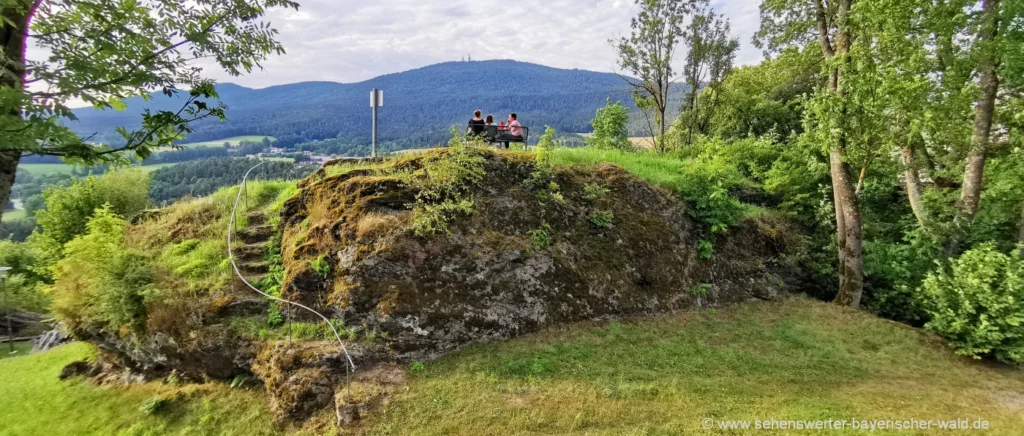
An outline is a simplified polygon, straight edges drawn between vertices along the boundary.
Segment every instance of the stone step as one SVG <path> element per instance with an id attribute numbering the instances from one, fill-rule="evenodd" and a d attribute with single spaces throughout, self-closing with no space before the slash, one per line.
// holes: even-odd
<path id="1" fill-rule="evenodd" d="M 261 225 L 257 226 L 251 226 L 241 230 L 237 231 L 236 236 L 241 240 L 247 244 L 255 244 L 267 242 L 274 234 L 274 229 L 268 225 Z"/>
<path id="2" fill-rule="evenodd" d="M 262 260 L 265 256 L 265 244 L 246 244 L 248 245 L 234 246 L 232 248 L 232 252 L 236 260 L 236 261 L 243 262 L 257 261 Z"/>
<path id="3" fill-rule="evenodd" d="M 238 263 L 238 268 L 241 273 L 245 275 L 248 280 L 249 276 L 256 275 L 260 275 L 265 274 L 269 272 L 269 266 L 266 262 L 258 261 L 253 262 Z"/>
<path id="4" fill-rule="evenodd" d="M 250 298 L 244 298 L 236 300 L 221 309 L 219 314 L 223 316 L 240 316 L 266 314 L 271 302 L 253 293 L 254 296 Z"/>
<path id="5" fill-rule="evenodd" d="M 252 212 L 246 215 L 246 220 L 249 226 L 256 226 L 263 225 L 267 223 L 267 219 L 265 215 L 261 210 L 256 212 Z"/>

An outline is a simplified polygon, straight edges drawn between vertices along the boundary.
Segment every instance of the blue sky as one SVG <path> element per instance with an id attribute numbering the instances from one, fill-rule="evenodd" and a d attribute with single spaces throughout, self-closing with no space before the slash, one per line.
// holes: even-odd
<path id="1" fill-rule="evenodd" d="M 441 62 L 458 60 L 470 54 L 474 60 L 495 59 L 513 59 L 562 68 L 576 68 L 600 71 L 614 71 L 615 55 L 607 40 L 628 33 L 630 20 L 636 13 L 632 0 L 511 0 L 503 2 L 486 0 L 299 0 L 302 6 L 299 10 L 274 10 L 267 17 L 278 31 L 288 53 L 265 62 L 265 70 L 235 78 L 211 69 L 207 74 L 219 80 L 256 88 L 295 82 L 321 80 L 344 82 L 358 82 L 383 74 L 407 70 Z M 733 33 L 741 42 L 737 64 L 758 63 L 763 56 L 750 40 L 759 25 L 758 10 L 759 0 L 712 0 L 712 8 L 730 18 Z M 680 65 L 684 52 L 676 55 Z"/>

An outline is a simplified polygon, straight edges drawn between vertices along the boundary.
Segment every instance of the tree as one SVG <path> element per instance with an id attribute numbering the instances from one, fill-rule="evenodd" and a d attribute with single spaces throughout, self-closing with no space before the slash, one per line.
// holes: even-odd
<path id="1" fill-rule="evenodd" d="M 683 40 L 688 49 L 683 76 L 688 86 L 684 100 L 682 110 L 687 129 L 686 145 L 692 144 L 694 133 L 706 133 L 710 119 L 718 105 L 722 84 L 731 70 L 739 44 L 738 40 L 730 37 L 730 26 L 728 20 L 708 9 L 706 9 L 692 19 L 684 34 Z M 700 105 L 698 96 L 702 94 L 708 95 Z"/>
<path id="2" fill-rule="evenodd" d="M 808 35 L 814 35 L 823 57 L 824 72 L 828 81 L 814 99 L 808 119 L 812 131 L 805 133 L 812 142 L 824 144 L 827 150 L 832 183 L 838 241 L 839 283 L 835 303 L 859 308 L 864 283 L 863 228 L 858 195 L 871 154 L 865 153 L 860 180 L 854 178 L 850 167 L 848 152 L 855 127 L 864 127 L 851 122 L 851 117 L 863 108 L 856 107 L 862 100 L 849 98 L 849 93 L 869 91 L 866 86 L 855 88 L 858 70 L 854 70 L 851 53 L 854 47 L 855 22 L 851 18 L 854 0 L 839 0 L 826 3 L 822 0 L 766 0 L 761 4 L 762 27 L 759 33 L 760 43 L 772 48 L 795 45 L 802 46 L 812 43 Z"/>
<path id="3" fill-rule="evenodd" d="M 958 205 L 957 224 L 969 224 L 977 212 L 982 190 L 984 171 L 992 130 L 996 102 L 1000 80 L 997 74 L 1000 64 L 1000 60 L 998 40 L 1000 32 L 1002 13 L 999 0 L 983 0 L 982 6 L 981 20 L 976 37 L 977 41 L 979 62 L 977 71 L 981 93 L 976 104 L 976 112 L 970 150 L 967 156 L 960 201 Z"/>
<path id="4" fill-rule="evenodd" d="M 190 130 L 190 122 L 209 117 L 224 118 L 224 106 L 206 101 L 217 98 L 212 81 L 202 78 L 202 69 L 191 61 L 202 58 L 212 59 L 232 76 L 253 70 L 272 53 L 283 53 L 283 48 L 275 39 L 276 31 L 260 20 L 268 8 L 299 6 L 291 0 L 139 0 L 118 3 L 107 0 L 0 0 L 0 44 L 3 48 L 0 93 L 0 204 L 8 201 L 17 166 L 22 155 L 59 156 L 75 163 L 126 162 L 126 152 L 145 159 L 157 147 L 170 145 Z M 153 91 L 168 95 L 185 94 L 180 110 L 144 111 L 139 130 L 118 129 L 120 143 L 95 143 L 72 132 L 64 122 L 76 119 L 68 105 L 75 98 L 101 109 L 125 109 L 125 99 L 134 95 L 148 98 Z M 25 54 L 28 41 L 49 53 L 45 60 L 30 60 Z"/>
<path id="5" fill-rule="evenodd" d="M 621 102 L 612 105 L 609 98 L 605 106 L 597 110 L 595 117 L 592 122 L 593 135 L 586 139 L 587 145 L 599 148 L 605 148 L 628 149 L 633 147 L 628 138 L 627 126 L 629 119 L 629 110 L 621 105 Z"/>
<path id="6" fill-rule="evenodd" d="M 631 20 L 632 36 L 609 41 L 617 51 L 619 68 L 636 78 L 623 78 L 631 88 L 634 101 L 647 118 L 650 136 L 655 139 L 655 149 L 664 150 L 663 138 L 667 128 L 666 112 L 670 91 L 675 78 L 672 62 L 687 16 L 697 9 L 696 4 L 706 4 L 708 0 L 635 0 L 641 11 Z M 651 111 L 657 126 L 657 132 L 649 121 Z"/>
<path id="7" fill-rule="evenodd" d="M 109 212 L 127 219 L 149 206 L 148 192 L 150 183 L 148 175 L 137 169 L 112 171 L 100 177 L 90 176 L 73 184 L 67 188 L 48 188 L 43 194 L 46 204 L 46 208 L 37 212 L 38 223 L 42 229 L 42 236 L 63 244 L 84 233 L 88 222 L 93 216 L 97 209 L 107 207 Z"/>

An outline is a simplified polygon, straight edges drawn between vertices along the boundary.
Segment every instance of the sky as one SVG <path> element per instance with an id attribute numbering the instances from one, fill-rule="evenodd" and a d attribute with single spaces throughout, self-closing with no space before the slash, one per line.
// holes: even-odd
<path id="1" fill-rule="evenodd" d="M 279 32 L 279 38 L 288 53 L 265 61 L 263 71 L 255 71 L 243 77 L 231 77 L 215 68 L 208 68 L 205 74 L 221 82 L 231 82 L 254 88 L 306 81 L 360 82 L 380 75 L 408 70 L 442 62 L 460 60 L 471 55 L 473 60 L 512 59 L 555 67 L 611 72 L 615 70 L 615 53 L 607 40 L 630 34 L 630 20 L 637 14 L 633 0 L 510 0 L 503 2 L 483 0 L 300 0 L 299 11 L 278 9 L 270 11 L 266 18 Z M 734 36 L 741 40 L 736 64 L 755 64 L 763 58 L 760 51 L 750 41 L 759 24 L 758 7 L 760 0 L 711 0 L 712 8 L 729 18 Z M 685 53 L 676 55 L 680 67 Z"/>

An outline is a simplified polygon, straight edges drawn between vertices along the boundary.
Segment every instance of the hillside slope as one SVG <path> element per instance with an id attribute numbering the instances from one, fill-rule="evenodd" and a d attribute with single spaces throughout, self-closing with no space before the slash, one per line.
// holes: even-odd
<path id="1" fill-rule="evenodd" d="M 745 220 L 716 242 L 714 257 L 699 248 L 706 229 L 689 214 L 680 194 L 642 180 L 616 164 L 548 166 L 534 154 L 496 151 L 458 143 L 452 147 L 415 155 L 368 161 L 335 161 L 299 183 L 261 182 L 249 184 L 233 249 L 239 271 L 264 291 L 320 310 L 339 328 L 357 366 L 371 373 L 378 364 L 428 359 L 483 340 L 512 338 L 554 325 L 590 319 L 660 313 L 697 307 L 716 307 L 752 300 L 773 300 L 794 289 L 801 274 L 790 255 L 796 241 L 784 220 L 762 215 Z M 334 402 L 333 392 L 348 376 L 326 323 L 307 313 L 263 299 L 242 285 L 227 267 L 225 233 L 237 187 L 139 216 L 128 223 L 89 227 L 111 241 L 100 256 L 84 251 L 63 261 L 55 285 L 55 310 L 76 337 L 99 345 L 105 357 L 91 370 L 116 379 L 157 378 L 173 373 L 186 380 L 225 379 L 255 375 L 266 385 L 277 417 L 301 421 Z M 82 276 L 101 257 L 112 257 L 133 272 L 124 277 L 121 266 Z"/>
<path id="2" fill-rule="evenodd" d="M 450 125 L 466 123 L 474 109 L 481 109 L 503 120 L 509 112 L 519 112 L 525 125 L 540 127 L 549 125 L 563 132 L 587 132 L 596 110 L 610 98 L 631 105 L 631 100 L 621 79 L 613 74 L 581 70 L 558 69 L 529 63 L 504 60 L 500 61 L 450 62 L 382 76 L 361 83 L 305 82 L 258 89 L 251 89 L 228 83 L 217 86 L 222 100 L 229 108 L 227 122 L 207 121 L 195 123 L 195 132 L 188 137 L 189 142 L 213 140 L 242 135 L 268 135 L 277 137 L 282 145 L 289 146 L 305 141 L 337 138 L 347 143 L 369 143 L 370 119 L 368 95 L 371 88 L 385 90 L 385 106 L 380 113 L 380 133 L 382 142 L 405 148 L 433 143 L 446 137 Z M 145 107 L 156 109 L 177 109 L 180 99 L 169 99 L 160 95 L 147 104 L 138 98 L 130 99 L 125 112 L 84 109 L 74 111 L 80 120 L 71 124 L 80 135 L 98 133 L 97 140 L 118 140 L 112 128 L 119 125 L 135 126 L 139 121 L 138 113 Z"/>
<path id="3" fill-rule="evenodd" d="M 797 299 L 681 313 L 665 317 L 579 323 L 554 328 L 515 340 L 478 345 L 406 372 L 407 385 L 380 410 L 370 414 L 350 434 L 721 434 L 730 432 L 715 428 L 717 421 L 762 419 L 791 420 L 862 419 L 987 420 L 991 435 L 1016 435 L 1024 424 L 1024 376 L 1020 371 L 990 366 L 957 357 L 929 334 L 867 314 L 809 300 Z M 82 379 L 57 380 L 62 365 L 93 354 L 82 344 L 72 344 L 41 354 L 0 360 L 0 434 L 7 436 L 49 435 L 336 434 L 334 410 L 325 411 L 298 428 L 278 428 L 270 421 L 259 386 L 230 389 L 220 382 L 202 385 L 149 383 L 116 389 L 96 386 Z M 803 430 L 798 434 L 836 434 L 836 430 Z M 145 408 L 156 398 L 168 399 L 157 409 Z M 909 434 L 882 430 L 871 434 Z M 703 426 L 706 418 L 713 418 L 710 429 Z M 938 431 L 917 431 L 910 434 L 934 434 Z"/>

